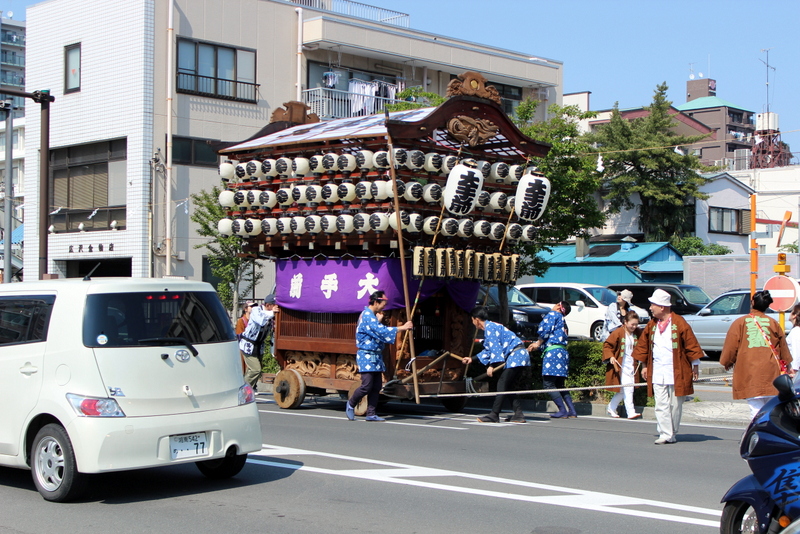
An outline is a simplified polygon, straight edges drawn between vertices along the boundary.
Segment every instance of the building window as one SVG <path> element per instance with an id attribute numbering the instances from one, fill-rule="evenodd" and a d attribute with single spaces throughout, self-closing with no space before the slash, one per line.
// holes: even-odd
<path id="1" fill-rule="evenodd" d="M 494 82 L 490 82 L 486 85 L 493 85 L 497 90 L 501 98 L 501 106 L 503 110 L 508 116 L 515 116 L 516 109 L 522 100 L 522 87 L 513 86 Z"/>
<path id="2" fill-rule="evenodd" d="M 126 215 L 127 157 L 126 138 L 109 141 L 55 149 L 50 152 L 51 177 L 50 186 L 50 222 L 55 232 L 94 231 L 98 230 L 121 229 L 126 228 Z"/>
<path id="3" fill-rule="evenodd" d="M 216 167 L 218 166 L 218 156 L 208 141 L 210 140 L 175 136 L 173 139 L 173 164 Z"/>
<path id="4" fill-rule="evenodd" d="M 724 208 L 717 208 L 711 207 L 709 210 L 709 232 L 720 233 L 733 233 L 737 234 L 741 232 L 740 219 L 740 210 Z"/>
<path id="5" fill-rule="evenodd" d="M 177 92 L 255 103 L 257 101 L 257 89 L 255 69 L 256 62 L 255 51 L 184 39 L 178 39 L 178 59 Z"/>
<path id="6" fill-rule="evenodd" d="M 77 92 L 80 91 L 81 79 L 81 43 L 65 46 L 65 93 Z"/>

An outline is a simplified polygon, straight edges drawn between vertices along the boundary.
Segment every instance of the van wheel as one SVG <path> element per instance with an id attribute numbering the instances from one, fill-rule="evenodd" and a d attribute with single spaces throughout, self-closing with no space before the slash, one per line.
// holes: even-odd
<path id="1" fill-rule="evenodd" d="M 603 332 L 603 327 L 604 325 L 602 321 L 598 321 L 593 324 L 590 331 L 591 339 L 594 341 L 601 341 L 602 336 Z"/>
<path id="2" fill-rule="evenodd" d="M 202 474 L 211 479 L 218 480 L 230 478 L 238 474 L 243 468 L 247 459 L 247 454 L 237 455 L 235 447 L 230 447 L 223 458 L 198 462 L 197 461 L 196 465 Z"/>
<path id="3" fill-rule="evenodd" d="M 39 430 L 34 439 L 31 451 L 32 471 L 32 478 L 37 489 L 45 500 L 56 502 L 64 502 L 76 499 L 84 490 L 86 476 L 78 472 L 73 448 L 70 440 L 65 430 L 59 424 L 48 424 Z"/>

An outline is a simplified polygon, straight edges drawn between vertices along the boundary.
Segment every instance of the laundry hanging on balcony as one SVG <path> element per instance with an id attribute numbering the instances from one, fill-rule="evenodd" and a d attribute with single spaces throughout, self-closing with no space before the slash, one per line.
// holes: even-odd
<path id="1" fill-rule="evenodd" d="M 355 116 L 371 115 L 382 110 L 385 99 L 394 100 L 397 93 L 397 85 L 378 80 L 366 81 L 355 78 L 350 78 L 348 90 L 350 94 L 351 114 Z"/>

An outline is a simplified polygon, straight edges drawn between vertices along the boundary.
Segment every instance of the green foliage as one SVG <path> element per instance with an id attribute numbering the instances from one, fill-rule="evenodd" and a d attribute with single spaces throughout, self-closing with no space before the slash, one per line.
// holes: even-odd
<path id="1" fill-rule="evenodd" d="M 446 98 L 436 93 L 424 91 L 421 86 L 413 86 L 405 89 L 397 94 L 395 98 L 404 102 L 389 104 L 385 106 L 390 112 L 399 111 L 403 111 L 413 109 L 438 106 L 446 100 Z"/>
<path id="2" fill-rule="evenodd" d="M 694 236 L 688 236 L 680 237 L 674 236 L 670 241 L 671 245 L 679 251 L 684 256 L 711 255 L 722 255 L 729 254 L 733 251 L 729 247 L 713 243 L 705 244 L 701 238 Z"/>
<path id="3" fill-rule="evenodd" d="M 800 250 L 798 246 L 798 241 L 794 241 L 796 242 L 785 244 L 780 246 L 779 249 L 781 252 L 790 253 L 796 253 L 800 252 Z"/>
<path id="4" fill-rule="evenodd" d="M 265 341 L 262 356 L 262 373 L 277 374 L 280 370 L 280 366 L 276 359 L 272 355 L 272 348 L 273 334 L 271 333 Z"/>
<path id="5" fill-rule="evenodd" d="M 589 229 L 602 226 L 606 220 L 594 196 L 600 185 L 595 168 L 595 160 L 586 154 L 592 149 L 581 137 L 578 127 L 579 121 L 596 116 L 594 112 L 581 112 L 577 106 L 563 106 L 553 105 L 548 108 L 550 119 L 543 122 L 533 122 L 538 101 L 527 99 L 518 106 L 514 121 L 524 134 L 536 140 L 551 144 L 552 148 L 545 157 L 533 159 L 529 162 L 550 180 L 552 189 L 547 209 L 538 222 L 538 235 L 536 243 L 518 246 L 523 257 L 521 271 L 523 275 L 542 275 L 549 266 L 537 259 L 537 252 L 548 249 L 548 245 L 558 244 L 574 236 L 588 237 Z"/>
<path id="6" fill-rule="evenodd" d="M 646 108 L 648 115 L 630 120 L 624 119 L 615 104 L 610 122 L 599 127 L 597 132 L 586 136 L 586 141 L 596 145 L 596 150 L 603 154 L 605 199 L 611 213 L 634 207 L 633 198 L 637 195 L 641 202 L 639 206 L 639 223 L 647 241 L 663 241 L 688 234 L 692 226 L 695 200 L 708 198 L 698 189 L 708 181 L 698 173 L 712 170 L 700 164 L 698 156 L 683 153 L 680 147 L 700 141 L 707 136 L 682 136 L 671 131 L 674 121 L 671 115 L 671 103 L 666 97 L 668 86 L 664 82 L 656 87 L 652 104 Z"/>
<path id="7" fill-rule="evenodd" d="M 263 277 L 260 262 L 250 258 L 239 257 L 243 251 L 241 238 L 234 236 L 224 237 L 219 234 L 217 227 L 218 221 L 226 217 L 226 212 L 219 204 L 218 200 L 221 189 L 215 185 L 210 192 L 204 190 L 190 196 L 195 208 L 189 218 L 199 226 L 198 234 L 209 239 L 206 243 L 195 244 L 194 248 L 206 248 L 211 269 L 213 275 L 221 279 L 216 288 L 222 302 L 232 316 L 238 308 L 238 300 L 249 292 Z"/>

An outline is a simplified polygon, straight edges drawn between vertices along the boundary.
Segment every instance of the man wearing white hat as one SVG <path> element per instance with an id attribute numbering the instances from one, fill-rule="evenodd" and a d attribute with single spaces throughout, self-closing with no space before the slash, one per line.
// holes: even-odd
<path id="1" fill-rule="evenodd" d="M 659 437 L 654 441 L 656 445 L 675 443 L 682 413 L 682 406 L 685 396 L 693 393 L 692 383 L 698 376 L 699 360 L 703 353 L 691 328 L 681 316 L 671 312 L 671 302 L 669 293 L 661 289 L 657 289 L 649 299 L 652 318 L 646 326 L 633 351 L 633 359 L 644 363 L 641 374 L 648 384 L 648 394 L 655 397 L 655 412 Z"/>

